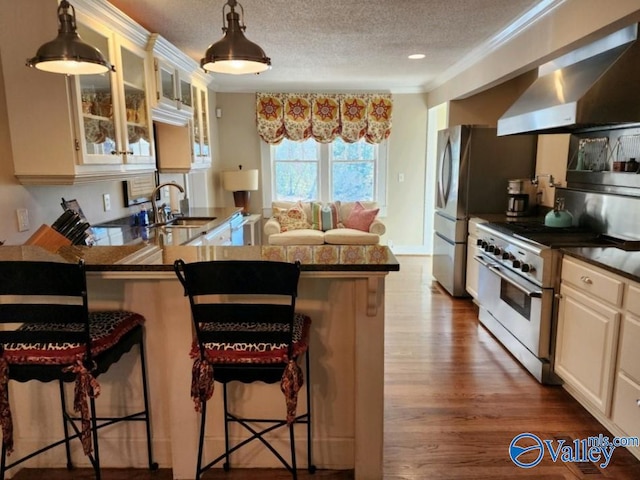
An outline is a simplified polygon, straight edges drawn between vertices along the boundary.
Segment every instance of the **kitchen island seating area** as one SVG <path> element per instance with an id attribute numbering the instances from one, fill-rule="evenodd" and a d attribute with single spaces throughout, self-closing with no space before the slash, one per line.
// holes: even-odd
<path id="1" fill-rule="evenodd" d="M 189 300 L 195 335 L 191 353 L 193 359 L 191 393 L 196 411 L 200 413 L 196 480 L 208 469 L 222 462 L 226 472 L 230 467 L 230 454 L 255 440 L 262 442 L 292 475 L 293 480 L 297 479 L 295 424 L 306 424 L 307 470 L 315 473 L 312 457 L 309 343 L 310 317 L 296 312 L 296 301 L 300 271 L 300 263 L 243 260 L 186 262 L 179 258 L 174 264 L 175 272 Z M 260 382 L 279 385 L 284 396 L 282 400 L 282 415 L 278 418 L 245 418 L 230 411 L 238 411 L 237 398 L 232 398 L 227 388 L 228 383 L 233 381 L 245 383 Z M 203 454 L 206 431 L 207 404 L 212 396 L 216 381 L 223 387 L 224 453 L 203 466 Z M 288 428 L 290 447 L 290 463 L 265 436 L 280 428 Z M 230 424 L 236 423 L 251 434 L 230 447 Z M 302 385 L 306 385 L 306 412 L 297 414 L 297 397 Z M 297 362 L 301 355 L 305 356 L 306 380 Z"/>
<path id="2" fill-rule="evenodd" d="M 67 468 L 72 469 L 71 440 L 80 439 L 84 453 L 92 465 L 97 480 L 101 478 L 98 430 L 120 422 L 143 422 L 145 426 L 148 464 L 150 471 L 159 468 L 153 460 L 151 445 L 151 431 L 143 340 L 144 316 L 128 311 L 116 310 L 88 312 L 87 283 L 84 263 L 81 259 L 78 263 L 64 263 L 44 261 L 0 261 L 0 364 L 0 419 L 2 426 L 2 454 L 0 476 L 3 480 L 8 470 L 32 458 L 64 444 L 66 451 Z M 28 413 L 20 412 L 23 402 L 9 405 L 9 380 L 20 382 L 58 382 L 61 406 L 64 437 L 26 454 L 19 440 L 14 448 L 14 429 L 13 418 L 21 418 L 15 425 L 19 430 L 20 422 L 29 423 Z M 139 347 L 144 407 L 141 411 L 124 415 L 106 417 L 96 415 L 96 399 L 101 392 L 97 377 L 108 369 L 136 345 Z M 68 412 L 64 383 L 75 382 L 73 404 L 74 414 Z M 41 404 L 42 414 L 50 415 L 58 407 L 48 404 Z M 12 453 L 19 454 L 17 459 L 11 457 Z M 121 388 L 129 388 L 125 381 Z"/>

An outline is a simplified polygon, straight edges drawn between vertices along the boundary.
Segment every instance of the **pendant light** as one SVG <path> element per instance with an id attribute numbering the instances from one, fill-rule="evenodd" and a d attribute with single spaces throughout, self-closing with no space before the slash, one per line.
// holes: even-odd
<path id="1" fill-rule="evenodd" d="M 33 58 L 27 60 L 27 65 L 44 71 L 69 75 L 84 74 L 100 74 L 110 71 L 115 72 L 115 68 L 107 61 L 98 49 L 82 41 L 77 32 L 75 9 L 67 0 L 62 0 L 57 11 L 59 23 L 58 36 L 53 40 L 42 45 Z"/>
<path id="2" fill-rule="evenodd" d="M 270 68 L 271 62 L 261 47 L 247 39 L 244 34 L 246 27 L 244 23 L 244 9 L 236 0 L 228 0 L 223 7 L 223 27 L 224 37 L 208 47 L 205 56 L 201 61 L 201 65 L 205 70 L 213 72 L 238 75 L 262 72 Z M 236 5 L 240 7 L 242 15 L 238 14 L 235 10 Z M 225 10 L 227 6 L 231 9 L 226 15 L 226 25 L 225 22 Z"/>

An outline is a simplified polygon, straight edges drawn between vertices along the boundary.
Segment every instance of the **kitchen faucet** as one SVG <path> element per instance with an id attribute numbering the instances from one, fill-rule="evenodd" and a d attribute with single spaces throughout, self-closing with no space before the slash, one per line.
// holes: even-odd
<path id="1" fill-rule="evenodd" d="M 154 224 L 164 223 L 160 217 L 160 213 L 158 209 L 156 201 L 156 197 L 161 188 L 171 186 L 178 188 L 179 192 L 185 193 L 184 188 L 180 185 L 176 183 L 170 182 L 166 182 L 168 183 L 163 183 L 157 186 L 153 191 L 151 195 L 151 199 L 153 220 Z M 165 222 L 167 220 L 165 217 Z"/>

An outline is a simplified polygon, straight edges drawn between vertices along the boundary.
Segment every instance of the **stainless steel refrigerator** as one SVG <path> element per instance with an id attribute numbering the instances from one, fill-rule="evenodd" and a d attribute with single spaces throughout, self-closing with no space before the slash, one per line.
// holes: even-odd
<path id="1" fill-rule="evenodd" d="M 460 125 L 438 131 L 436 179 L 436 194 L 434 228 L 433 277 L 454 297 L 468 296 L 465 289 L 467 224 L 469 215 L 483 213 L 505 213 L 508 201 L 507 192 L 508 180 L 516 178 L 533 178 L 535 170 L 537 135 L 521 135 L 498 137 L 495 128 L 482 126 Z"/>

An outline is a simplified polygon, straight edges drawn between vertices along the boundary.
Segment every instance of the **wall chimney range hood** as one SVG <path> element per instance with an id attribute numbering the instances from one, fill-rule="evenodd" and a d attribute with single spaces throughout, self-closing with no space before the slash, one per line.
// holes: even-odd
<path id="1" fill-rule="evenodd" d="M 640 124 L 640 43 L 638 39 L 638 25 L 634 24 L 607 36 L 597 41 L 540 66 L 538 70 L 538 77 L 516 102 L 512 105 L 498 121 L 497 132 L 499 136 L 530 133 L 567 133 L 592 130 L 604 130 Z"/>

